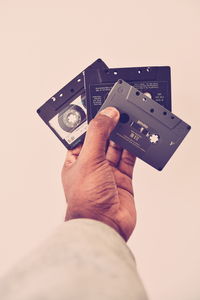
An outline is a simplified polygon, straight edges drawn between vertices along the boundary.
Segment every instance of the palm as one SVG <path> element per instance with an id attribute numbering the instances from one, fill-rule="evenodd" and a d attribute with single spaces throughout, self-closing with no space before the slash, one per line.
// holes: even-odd
<path id="1" fill-rule="evenodd" d="M 76 181 L 76 197 L 77 207 L 80 206 L 86 205 L 86 211 L 90 213 L 88 215 L 89 219 L 95 211 L 97 220 L 99 216 L 110 220 L 121 226 L 121 231 L 126 232 L 126 240 L 130 236 L 135 225 L 136 221 L 136 214 L 134 202 L 132 183 L 132 172 L 135 161 L 135 157 L 130 154 L 125 150 L 123 151 L 112 142 L 111 141 L 104 157 L 103 157 L 98 161 L 89 159 L 85 161 L 81 158 L 81 146 L 71 151 L 68 151 L 67 166 L 67 172 L 64 173 L 63 179 L 63 183 L 66 194 L 66 199 L 69 194 L 74 194 L 73 187 L 73 182 Z M 78 202 L 79 196 L 81 194 L 81 198 Z"/>

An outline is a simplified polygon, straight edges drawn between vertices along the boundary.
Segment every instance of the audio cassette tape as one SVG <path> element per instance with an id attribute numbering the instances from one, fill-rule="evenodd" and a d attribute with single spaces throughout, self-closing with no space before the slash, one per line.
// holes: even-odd
<path id="1" fill-rule="evenodd" d="M 85 133 L 86 133 L 88 124 L 87 120 L 86 97 L 85 93 L 84 84 L 83 72 L 78 75 L 54 95 L 39 108 L 37 112 L 42 119 L 60 140 L 64 144 L 67 149 L 73 149 L 77 145 L 84 140 Z M 89 66 L 85 71 L 90 69 L 90 73 L 94 73 L 96 69 L 107 68 L 107 66 L 101 59 L 97 59 L 94 63 Z"/>
<path id="2" fill-rule="evenodd" d="M 104 102 L 109 92 L 115 83 L 118 79 L 122 79 L 132 85 L 146 95 L 154 100 L 167 109 L 171 111 L 171 82 L 170 67 L 166 66 L 160 66 L 156 67 L 152 66 L 153 67 L 141 67 L 109 69 L 107 68 L 96 69 L 93 73 L 91 69 L 84 70 L 84 79 L 87 105 L 88 121 L 94 118 L 101 106 Z"/>
<path id="3" fill-rule="evenodd" d="M 115 84 L 109 93 L 107 99 L 101 107 L 100 111 L 109 106 L 112 106 L 118 109 L 120 113 L 120 119 L 116 127 L 112 132 L 110 138 L 112 140 L 150 165 L 158 170 L 162 170 L 173 154 L 179 146 L 191 128 L 189 125 L 165 108 L 131 85 L 120 79 Z"/>

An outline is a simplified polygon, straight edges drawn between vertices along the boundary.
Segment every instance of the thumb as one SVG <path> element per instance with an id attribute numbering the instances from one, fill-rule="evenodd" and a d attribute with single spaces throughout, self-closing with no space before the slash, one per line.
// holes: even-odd
<path id="1" fill-rule="evenodd" d="M 119 112 L 116 108 L 112 107 L 107 107 L 99 113 L 96 116 L 89 124 L 85 139 L 80 155 L 80 157 L 82 157 L 90 159 L 98 158 L 102 157 L 103 159 L 105 156 L 105 152 L 107 141 L 113 129 L 114 129 L 118 122 L 120 116 Z"/>

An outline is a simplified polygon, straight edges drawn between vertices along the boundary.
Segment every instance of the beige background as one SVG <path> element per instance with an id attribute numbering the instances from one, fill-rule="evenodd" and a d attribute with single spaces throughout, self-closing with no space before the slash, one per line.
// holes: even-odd
<path id="1" fill-rule="evenodd" d="M 38 1 L 18 1 L 0 0 L 1 78 L 1 130 L 0 165 L 1 169 L 0 214 L 0 275 L 7 271 L 17 260 L 47 237 L 63 221 L 65 210 L 65 202 L 60 179 L 60 172 L 66 150 L 34 112 L 37 108 L 96 58 L 101 57 L 111 67 L 162 65 L 170 65 L 172 69 L 172 90 L 173 112 L 192 125 L 192 130 L 161 174 L 138 159 L 135 170 L 134 183 L 138 213 L 138 222 L 137 227 L 129 242 L 131 248 L 135 255 L 140 273 L 151 300 L 200 300 L 200 249 L 199 232 L 200 224 L 199 177 L 199 131 L 200 109 L 199 82 L 200 64 L 199 60 L 200 46 L 200 2 L 196 0 L 184 1 L 100 1 Z"/>

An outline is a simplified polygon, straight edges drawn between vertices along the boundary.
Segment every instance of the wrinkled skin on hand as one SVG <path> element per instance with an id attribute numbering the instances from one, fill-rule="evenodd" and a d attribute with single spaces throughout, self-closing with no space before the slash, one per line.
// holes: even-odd
<path id="1" fill-rule="evenodd" d="M 132 183 L 132 174 L 136 158 L 126 150 L 123 150 L 112 141 L 108 142 L 110 134 L 116 125 L 119 119 L 119 112 L 114 108 L 107 108 L 100 113 L 90 122 L 84 143 L 76 148 L 67 152 L 67 156 L 62 171 L 62 181 L 67 202 L 68 203 L 65 221 L 76 218 L 88 218 L 98 220 L 112 227 L 127 241 L 134 229 L 136 222 L 136 214 Z"/>

